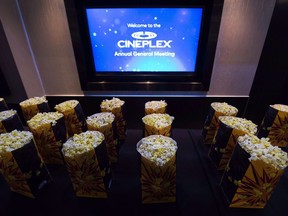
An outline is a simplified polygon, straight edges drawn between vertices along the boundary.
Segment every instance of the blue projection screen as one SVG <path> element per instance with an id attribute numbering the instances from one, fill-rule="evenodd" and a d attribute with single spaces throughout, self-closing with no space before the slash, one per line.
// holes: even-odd
<path id="1" fill-rule="evenodd" d="M 123 8 L 95 9 L 88 8 L 86 12 L 94 62 L 95 72 L 104 72 L 195 72 L 199 39 L 203 9 L 201 8 Z"/>

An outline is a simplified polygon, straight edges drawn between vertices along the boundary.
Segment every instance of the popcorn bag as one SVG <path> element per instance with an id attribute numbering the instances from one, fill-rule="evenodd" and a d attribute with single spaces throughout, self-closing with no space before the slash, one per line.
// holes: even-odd
<path id="1" fill-rule="evenodd" d="M 176 159 L 177 143 L 171 138 L 160 135 L 151 135 L 140 140 L 137 144 L 137 150 L 141 156 L 141 175 L 140 179 L 141 183 L 142 201 L 143 204 L 154 203 L 159 203 L 176 202 Z"/>
<path id="2" fill-rule="evenodd" d="M 152 135 L 156 135 L 171 136 L 172 130 L 172 125 L 174 118 L 174 117 L 167 114 L 157 114 L 153 113 L 155 114 L 150 114 L 143 117 L 142 120 L 144 124 L 144 137 L 146 137 Z"/>
<path id="3" fill-rule="evenodd" d="M 33 116 L 40 112 L 49 112 L 50 110 L 48 103 L 45 96 L 41 97 L 38 97 L 30 98 L 26 100 L 21 102 L 20 105 L 23 115 L 26 121 L 30 120 Z"/>
<path id="4" fill-rule="evenodd" d="M 27 131 L 20 131 L 14 130 L 13 132 L 0 134 L 0 171 L 5 179 L 10 188 L 11 191 L 21 194 L 28 197 L 35 198 L 35 197 L 47 183 L 51 181 L 51 178 L 47 169 L 44 163 L 38 153 L 35 147 L 32 133 Z"/>
<path id="5" fill-rule="evenodd" d="M 55 106 L 55 110 L 63 114 L 64 116 L 67 133 L 68 138 L 74 135 L 74 134 L 78 134 L 87 130 L 87 125 L 85 116 L 79 101 L 75 100 L 70 100 L 63 102 Z"/>
<path id="6" fill-rule="evenodd" d="M 106 146 L 104 142 L 104 136 L 101 132 L 95 131 L 88 131 L 80 134 L 76 134 L 65 142 L 62 150 L 66 164 L 66 165 L 72 184 L 75 194 L 78 197 L 103 198 L 107 198 L 110 184 L 111 180 L 111 174 L 110 170 L 109 161 L 107 154 Z"/>
<path id="7" fill-rule="evenodd" d="M 267 139 L 264 138 L 260 139 L 253 135 L 245 135 L 240 137 L 233 153 L 230 161 L 225 171 L 221 181 L 221 187 L 230 207 L 239 208 L 264 208 L 269 200 L 272 193 L 284 172 L 284 170 L 288 164 L 287 154 L 277 147 L 272 146 Z"/>
<path id="8" fill-rule="evenodd" d="M 276 104 L 274 105 L 270 105 L 265 115 L 261 125 L 258 132 L 258 137 L 267 137 L 269 138 L 272 145 L 282 147 L 287 147 L 288 143 L 288 105 Z"/>
<path id="9" fill-rule="evenodd" d="M 7 110 L 0 112 L 0 133 L 4 133 L 13 131 L 14 130 L 24 130 L 24 128 L 20 119 L 17 113 L 17 111 L 13 110 Z"/>
<path id="10" fill-rule="evenodd" d="M 147 115 L 155 113 L 162 114 L 166 113 L 167 105 L 167 103 L 163 100 L 159 101 L 150 101 L 145 103 L 145 115 Z"/>
<path id="11" fill-rule="evenodd" d="M 216 102 L 212 102 L 214 103 L 211 103 L 209 111 L 205 121 L 203 130 L 202 131 L 202 135 L 204 139 L 204 143 L 207 144 L 213 144 L 214 139 L 216 135 L 219 123 L 219 116 L 236 116 L 238 112 L 238 109 L 224 102 L 225 103 Z"/>
<path id="12" fill-rule="evenodd" d="M 209 152 L 209 156 L 219 171 L 223 171 L 225 168 L 230 158 L 235 146 L 237 143 L 237 138 L 245 134 L 255 134 L 257 130 L 257 126 L 249 120 L 243 118 L 228 116 L 220 116 L 219 119 L 220 123 L 218 131 L 215 139 L 215 143 L 211 147 Z"/>
<path id="13" fill-rule="evenodd" d="M 62 164 L 64 163 L 61 151 L 63 143 L 66 141 L 66 129 L 65 125 L 64 116 L 62 113 L 54 112 L 49 112 L 47 113 L 39 113 L 37 114 L 27 122 L 29 129 L 33 134 L 37 148 L 45 163 L 48 164 Z"/>
<path id="14" fill-rule="evenodd" d="M 108 100 L 106 99 L 101 102 L 100 107 L 102 112 L 112 112 L 115 116 L 115 120 L 116 126 L 117 136 L 119 140 L 125 140 L 126 136 L 126 129 L 125 110 L 125 105 L 124 107 L 125 102 L 117 98 L 112 98 L 114 99 Z"/>
<path id="15" fill-rule="evenodd" d="M 87 118 L 87 124 L 88 130 L 93 130 L 98 131 L 104 134 L 105 138 L 105 140 L 108 156 L 111 163 L 117 162 L 118 158 L 119 149 L 118 146 L 118 142 L 114 135 L 113 126 L 115 115 L 109 112 L 103 112 L 101 113 L 97 113 Z"/>
<path id="16" fill-rule="evenodd" d="M 9 109 L 4 99 L 5 98 L 0 98 L 0 112 L 3 111 L 8 110 Z"/>

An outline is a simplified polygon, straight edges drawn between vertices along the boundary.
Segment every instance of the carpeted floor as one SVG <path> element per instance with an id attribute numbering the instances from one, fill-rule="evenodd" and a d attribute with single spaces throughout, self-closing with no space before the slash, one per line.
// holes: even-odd
<path id="1" fill-rule="evenodd" d="M 53 178 L 53 182 L 46 186 L 36 199 L 31 199 L 17 194 L 10 191 L 2 177 L 0 177 L 0 216 L 17 215 L 67 215 L 71 216 L 78 215 L 124 215 L 140 216 L 179 215 L 188 216 L 192 215 L 199 216 L 203 215 L 224 216 L 234 215 L 257 216 L 275 215 L 280 216 L 288 215 L 288 208 L 285 206 L 288 202 L 288 180 L 286 176 L 283 176 L 265 209 L 235 209 L 229 208 L 219 187 L 220 176 L 215 169 L 207 155 L 209 148 L 202 143 L 199 130 L 173 129 L 172 138 L 178 143 L 177 160 L 177 202 L 168 204 L 141 204 L 140 173 L 140 158 L 136 150 L 136 144 L 141 139 L 143 134 L 141 130 L 128 130 L 127 134 L 127 138 L 121 149 L 118 163 L 112 167 L 113 173 L 113 178 L 110 190 L 109 198 L 106 200 L 87 198 L 78 198 L 74 196 L 71 184 L 65 166 L 49 166 L 50 172 Z"/>

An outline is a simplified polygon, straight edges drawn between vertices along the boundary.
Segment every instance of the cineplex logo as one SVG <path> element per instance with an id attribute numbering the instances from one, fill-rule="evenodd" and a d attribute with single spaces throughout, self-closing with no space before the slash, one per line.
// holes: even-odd
<path id="1" fill-rule="evenodd" d="M 150 39 L 153 39 L 157 37 L 157 34 L 153 32 L 145 31 L 139 31 L 131 34 L 131 35 L 135 40 L 121 40 L 117 42 L 118 47 L 121 48 L 171 48 L 171 46 L 172 40 L 157 40 L 153 41 Z"/>

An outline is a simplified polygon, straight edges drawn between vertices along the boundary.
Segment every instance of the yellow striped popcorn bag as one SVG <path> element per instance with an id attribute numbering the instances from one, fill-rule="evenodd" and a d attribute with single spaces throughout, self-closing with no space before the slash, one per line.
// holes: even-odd
<path id="1" fill-rule="evenodd" d="M 288 145 L 288 107 L 287 105 L 279 104 L 273 104 L 275 105 L 270 105 L 265 115 L 261 125 L 258 132 L 258 137 L 267 137 L 269 138 L 272 145 L 282 147 L 287 147 Z"/>
<path id="2" fill-rule="evenodd" d="M 160 135 L 152 135 L 141 139 L 137 144 L 137 150 L 141 156 L 141 175 L 140 182 L 141 180 L 142 204 L 155 203 L 159 203 L 176 202 L 176 159 L 177 143 L 172 138 Z"/>
<path id="3" fill-rule="evenodd" d="M 125 140 L 126 136 L 126 129 L 125 110 L 125 101 L 118 99 L 120 98 L 114 98 L 114 97 L 110 100 L 106 99 L 101 102 L 100 107 L 102 112 L 112 112 L 115 116 L 115 120 L 116 126 L 117 136 L 119 140 Z"/>
<path id="4" fill-rule="evenodd" d="M 72 184 L 73 189 L 77 197 L 103 198 L 107 198 L 111 181 L 111 174 L 108 156 L 105 143 L 104 136 L 101 132 L 97 131 L 87 131 L 79 134 L 76 134 L 65 142 L 62 150 L 66 165 Z"/>
<path id="5" fill-rule="evenodd" d="M 6 110 L 1 112 L 0 113 L 0 133 L 4 133 L 13 131 L 14 130 L 24 130 L 24 128 L 20 119 L 18 115 L 16 110 Z"/>
<path id="6" fill-rule="evenodd" d="M 24 117 L 26 121 L 30 120 L 33 116 L 40 112 L 48 112 L 50 111 L 50 107 L 49 106 L 45 96 L 41 97 L 36 97 L 30 98 L 19 103 Z"/>
<path id="7" fill-rule="evenodd" d="M 41 157 L 38 153 L 35 146 L 32 133 L 28 131 L 20 131 L 14 130 L 14 131 L 7 133 L 0 134 L 0 170 L 10 189 L 12 191 L 31 198 L 35 198 L 35 197 L 47 183 L 51 181 L 51 178 L 47 169 Z"/>
<path id="8" fill-rule="evenodd" d="M 170 114 L 150 114 L 143 117 L 142 120 L 144 124 L 144 135 L 145 137 L 151 135 L 156 135 L 171 136 L 172 130 L 172 122 L 173 124 L 174 117 L 169 115 Z"/>
<path id="9" fill-rule="evenodd" d="M 204 143 L 206 144 L 210 144 L 211 145 L 215 141 L 215 137 L 218 129 L 219 123 L 219 116 L 236 116 L 238 112 L 238 109 L 233 106 L 228 104 L 224 102 L 223 103 L 219 102 L 214 102 L 212 103 L 211 103 L 209 111 L 205 121 L 203 130 L 202 131 L 202 135 L 204 139 Z"/>
<path id="10" fill-rule="evenodd" d="M 49 112 L 45 113 L 39 113 L 37 114 L 27 122 L 29 129 L 33 134 L 37 148 L 45 163 L 48 164 L 63 164 L 63 159 L 61 151 L 63 143 L 66 141 L 66 129 L 64 117 L 63 113 L 55 112 Z"/>
<path id="11" fill-rule="evenodd" d="M 113 113 L 109 112 L 104 112 L 100 113 L 97 113 L 88 117 L 87 118 L 87 126 L 88 130 L 93 130 L 98 131 L 104 134 L 109 160 L 111 162 L 117 162 L 118 158 L 119 149 L 118 148 L 118 143 L 115 135 L 114 134 L 114 129 L 113 124 L 115 119 L 115 115 Z"/>
<path id="12" fill-rule="evenodd" d="M 283 175 L 284 171 L 288 164 L 288 160 L 287 153 L 283 151 L 277 146 L 272 146 L 268 138 L 262 138 L 260 139 L 254 135 L 246 135 L 238 137 L 238 144 L 237 144 L 225 171 L 220 184 L 229 206 L 235 208 L 264 208 L 268 202 L 282 175 Z"/>
<path id="13" fill-rule="evenodd" d="M 165 100 L 162 100 L 158 101 L 150 101 L 145 103 L 145 115 L 148 115 L 154 113 L 161 113 L 163 114 L 167 112 L 166 109 L 167 111 L 167 102 L 166 104 Z"/>
<path id="14" fill-rule="evenodd" d="M 209 153 L 210 158 L 211 158 L 218 170 L 222 171 L 225 169 L 228 162 L 230 158 L 235 146 L 237 143 L 237 138 L 245 134 L 255 134 L 257 130 L 257 125 L 251 121 L 244 118 L 235 117 L 231 116 L 219 116 L 220 125 L 215 139 L 215 143 L 211 147 Z"/>
<path id="15" fill-rule="evenodd" d="M 87 130 L 87 127 L 86 118 L 83 111 L 79 101 L 75 100 L 69 100 L 61 103 L 55 106 L 55 110 L 63 114 L 64 116 L 67 133 L 68 138 L 74 135 L 74 134 L 78 134 Z"/>

